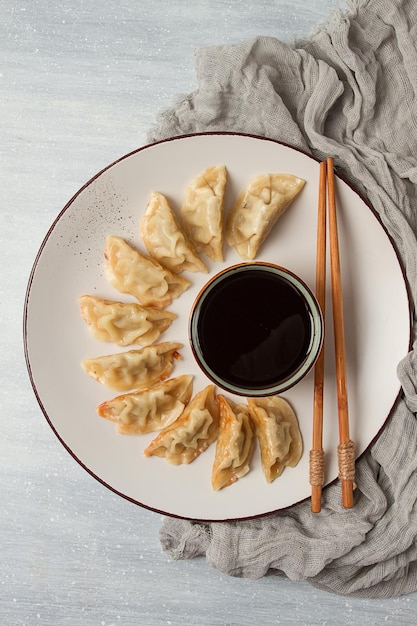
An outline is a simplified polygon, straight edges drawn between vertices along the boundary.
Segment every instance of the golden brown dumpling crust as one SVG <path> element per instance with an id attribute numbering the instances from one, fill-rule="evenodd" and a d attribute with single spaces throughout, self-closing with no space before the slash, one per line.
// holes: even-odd
<path id="1" fill-rule="evenodd" d="M 295 467 L 300 459 L 303 448 L 302 439 L 297 418 L 290 404 L 284 399 L 278 396 L 271 396 L 264 398 L 248 398 L 249 411 L 255 425 L 255 430 L 260 446 L 262 467 L 267 482 L 271 482 L 281 475 L 286 466 Z"/>
<path id="2" fill-rule="evenodd" d="M 175 465 L 190 463 L 209 447 L 217 438 L 219 426 L 219 410 L 214 385 L 209 385 L 195 395 L 179 418 L 172 424 L 161 431 L 157 437 L 148 445 L 144 452 L 145 456 L 158 456 L 164 458 L 168 462 Z"/>
<path id="3" fill-rule="evenodd" d="M 194 272 L 207 272 L 207 268 L 196 252 L 192 243 L 187 238 L 165 196 L 155 190 L 151 195 L 145 212 L 141 220 L 140 232 L 144 243 L 150 255 L 157 259 L 162 265 L 174 273 L 180 273 L 186 270 Z"/>
<path id="4" fill-rule="evenodd" d="M 110 236 L 106 239 L 105 254 L 105 270 L 107 278 L 112 286 L 120 292 L 132 295 L 144 306 L 159 308 L 164 308 L 171 304 L 173 300 L 184 292 L 191 283 L 186 279 L 173 273 L 161 265 L 157 260 L 142 254 L 133 248 L 120 237 Z"/>
<path id="5" fill-rule="evenodd" d="M 180 416 L 192 396 L 193 380 L 193 375 L 182 375 L 156 384 L 144 390 L 118 396 L 101 404 L 97 408 L 98 415 L 116 423 L 119 434 L 142 434 L 160 430 L 172 423 Z"/>
<path id="6" fill-rule="evenodd" d="M 158 340 L 161 334 L 167 330 L 177 315 L 166 310 L 160 310 L 150 307 L 144 307 L 136 303 L 127 303 L 99 298 L 89 295 L 83 295 L 78 299 L 82 318 L 87 323 L 94 338 L 103 342 L 111 342 L 121 346 L 137 344 L 141 346 L 147 346 Z"/>
<path id="7" fill-rule="evenodd" d="M 224 209 L 224 199 L 227 176 L 226 166 L 220 165 L 214 165 L 206 168 L 190 182 L 185 191 L 185 198 L 181 210 L 181 214 L 185 231 L 193 243 L 197 251 L 202 252 L 214 261 L 223 261 L 223 231 Z"/>
<path id="8" fill-rule="evenodd" d="M 164 342 L 135 350 L 98 357 L 94 359 L 86 359 L 81 364 L 85 372 L 98 382 L 111 389 L 122 391 L 137 389 L 143 389 L 163 380 L 169 376 L 173 368 L 174 361 L 180 358 L 179 350 L 183 345 L 179 343 Z"/>
<path id="9" fill-rule="evenodd" d="M 274 174 L 261 174 L 253 177 L 239 195 L 236 201 L 230 210 L 226 222 L 226 239 L 228 244 L 234 247 L 242 259 L 251 260 L 255 258 L 260 248 L 276 222 L 290 205 L 305 185 L 305 180 L 290 174 L 276 173 Z"/>
<path id="10" fill-rule="evenodd" d="M 250 471 L 250 464 L 254 447 L 254 435 L 249 413 L 248 406 L 241 404 L 236 404 L 222 396 L 218 395 L 220 418 L 219 436 L 217 440 L 215 457 L 212 469 L 212 488 L 217 491 L 232 484 Z"/>

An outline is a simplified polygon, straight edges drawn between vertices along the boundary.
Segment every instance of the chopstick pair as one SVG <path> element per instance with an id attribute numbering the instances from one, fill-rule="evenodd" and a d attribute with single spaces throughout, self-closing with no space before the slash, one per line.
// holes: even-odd
<path id="1" fill-rule="evenodd" d="M 328 213 L 332 299 L 338 412 L 339 434 L 338 456 L 339 478 L 342 488 L 342 503 L 345 508 L 353 508 L 353 492 L 355 473 L 355 447 L 350 438 L 349 427 L 348 401 L 346 381 L 346 370 L 343 303 L 341 284 L 340 263 L 337 223 L 334 168 L 333 159 L 329 157 L 326 161 L 320 163 L 320 170 L 318 204 L 316 273 L 316 296 L 324 316 L 325 312 L 326 270 L 326 213 Z M 325 456 L 322 445 L 323 424 L 324 372 L 324 344 L 315 366 L 314 375 L 314 390 L 312 446 L 310 457 L 311 511 L 315 513 L 321 510 L 322 487 L 324 483 Z"/>

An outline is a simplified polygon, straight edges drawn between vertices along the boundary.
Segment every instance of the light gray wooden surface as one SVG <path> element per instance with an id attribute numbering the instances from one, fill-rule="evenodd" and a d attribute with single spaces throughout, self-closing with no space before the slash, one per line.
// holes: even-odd
<path id="1" fill-rule="evenodd" d="M 311 29 L 344 4 L 343 0 L 265 0 L 261 2 L 213 0 L 70 0 L 0 0 L 1 94 L 1 314 L 0 525 L 0 622 L 6 626 L 24 625 L 61 626 L 159 625 L 332 624 L 417 624 L 417 595 L 385 600 L 363 600 L 339 597 L 315 590 L 307 583 L 272 577 L 254 581 L 229 578 L 208 566 L 204 559 L 172 563 L 161 550 L 158 538 L 161 516 L 124 501 L 90 477 L 61 446 L 40 411 L 27 377 L 22 345 L 22 315 L 26 285 L 35 255 L 53 219 L 81 185 L 104 166 L 146 142 L 146 135 L 161 108 L 169 107 L 178 93 L 188 93 L 196 87 L 192 53 L 200 46 L 232 43 L 267 34 L 287 42 L 308 35 Z"/>

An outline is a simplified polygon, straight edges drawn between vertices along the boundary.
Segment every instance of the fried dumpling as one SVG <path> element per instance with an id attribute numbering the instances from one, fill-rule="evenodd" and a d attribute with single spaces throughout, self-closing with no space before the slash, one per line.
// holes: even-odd
<path id="1" fill-rule="evenodd" d="M 254 435 L 247 405 L 234 403 L 230 400 L 218 395 L 220 418 L 219 434 L 217 439 L 215 457 L 212 469 L 212 488 L 217 491 L 232 484 L 249 472 L 254 446 Z"/>
<path id="2" fill-rule="evenodd" d="M 187 238 L 180 225 L 165 196 L 158 192 L 152 192 L 145 212 L 141 220 L 140 231 L 143 241 L 150 255 L 157 259 L 163 266 L 175 273 L 180 273 L 186 270 L 194 272 L 207 272 L 207 268 L 194 249 L 193 245 Z"/>
<path id="3" fill-rule="evenodd" d="M 97 408 L 98 415 L 104 418 L 117 423 L 118 432 L 122 434 L 144 434 L 149 432 L 158 431 L 175 421 L 181 414 L 192 396 L 193 380 L 193 375 L 181 375 L 156 384 L 147 389 L 118 396 L 101 404 Z"/>
<path id="4" fill-rule="evenodd" d="M 195 395 L 179 418 L 171 425 L 163 429 L 144 451 L 145 456 L 158 456 L 164 458 L 170 463 L 176 465 L 190 463 L 209 447 L 217 437 L 219 425 L 219 411 L 214 386 L 209 385 Z"/>
<path id="5" fill-rule="evenodd" d="M 295 467 L 301 457 L 303 446 L 297 418 L 292 408 L 286 400 L 278 396 L 259 398 L 248 398 L 248 407 L 255 426 L 256 435 L 259 441 L 262 467 L 267 482 L 271 482 L 281 475 L 286 466 Z"/>
<path id="6" fill-rule="evenodd" d="M 185 191 L 185 198 L 181 210 L 181 214 L 185 230 L 198 252 L 202 252 L 214 261 L 223 261 L 223 235 L 224 199 L 227 175 L 225 165 L 213 165 L 204 170 L 190 182 Z"/>
<path id="7" fill-rule="evenodd" d="M 106 241 L 105 252 L 105 270 L 106 276 L 112 286 L 119 292 L 132 295 L 144 306 L 149 306 L 157 308 L 164 308 L 185 291 L 190 284 L 188 280 L 171 272 L 160 264 L 157 260 L 142 254 L 133 248 L 121 238 L 116 236 L 109 236 Z"/>
<path id="8" fill-rule="evenodd" d="M 234 247 L 240 256 L 244 259 L 251 260 L 255 258 L 262 244 L 277 221 L 289 206 L 305 185 L 305 180 L 290 174 L 277 173 L 273 174 L 262 174 L 253 177 L 239 195 L 235 203 L 231 208 L 226 221 L 226 239 L 228 244 Z"/>
<path id="9" fill-rule="evenodd" d="M 87 323 L 92 334 L 98 341 L 115 343 L 120 346 L 126 346 L 136 344 L 144 347 L 157 341 L 162 333 L 166 331 L 176 317 L 174 313 L 164 310 L 160 310 L 150 307 L 144 307 L 136 303 L 125 303 L 99 298 L 89 295 L 82 295 L 78 300 L 82 319 Z"/>
<path id="10" fill-rule="evenodd" d="M 164 342 L 135 350 L 84 360 L 81 364 L 85 372 L 97 381 L 109 388 L 120 391 L 125 391 L 133 389 L 143 389 L 167 378 L 172 371 L 175 360 L 180 358 L 178 350 L 182 347 L 180 343 Z"/>

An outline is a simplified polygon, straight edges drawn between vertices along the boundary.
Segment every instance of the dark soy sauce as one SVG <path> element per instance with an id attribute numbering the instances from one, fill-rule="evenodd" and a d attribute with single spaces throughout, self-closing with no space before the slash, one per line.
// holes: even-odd
<path id="1" fill-rule="evenodd" d="M 312 340 L 312 317 L 302 296 L 296 288 L 274 273 L 255 269 L 232 274 L 210 290 L 202 306 L 198 326 L 198 333 L 201 351 L 208 365 L 216 375 L 228 383 L 243 388 L 261 389 L 275 384 L 289 377 L 304 361 Z"/>

